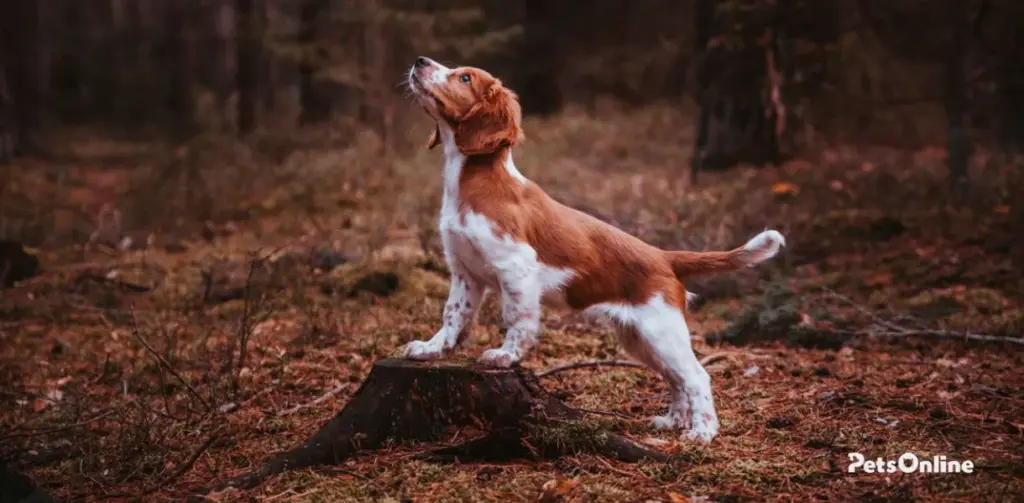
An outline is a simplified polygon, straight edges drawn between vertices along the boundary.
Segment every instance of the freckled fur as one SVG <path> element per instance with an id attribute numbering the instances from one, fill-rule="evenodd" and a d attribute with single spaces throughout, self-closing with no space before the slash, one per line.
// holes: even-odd
<path id="1" fill-rule="evenodd" d="M 672 397 L 668 413 L 652 421 L 659 428 L 689 428 L 686 437 L 707 443 L 717 434 L 719 426 L 708 375 L 694 355 L 683 313 L 692 296 L 681 283 L 688 277 L 726 272 L 757 264 L 774 256 L 785 242 L 781 234 L 771 230 L 763 232 L 743 246 L 727 252 L 663 251 L 588 215 L 558 203 L 516 169 L 510 149 L 523 140 L 517 96 L 486 72 L 473 68 L 447 68 L 433 62 L 410 69 L 410 86 L 418 101 L 437 124 L 427 146 L 444 146 L 444 192 L 439 227 L 447 261 L 452 271 L 452 284 L 439 331 L 429 341 L 411 341 L 404 352 L 408 358 L 427 359 L 440 358 L 466 337 L 487 290 L 500 291 L 503 318 L 508 329 L 502 347 L 486 350 L 479 359 L 486 364 L 505 367 L 519 362 L 538 341 L 541 303 L 566 306 L 590 314 L 609 318 L 619 325 L 619 341 L 629 354 L 663 375 L 670 384 Z"/>

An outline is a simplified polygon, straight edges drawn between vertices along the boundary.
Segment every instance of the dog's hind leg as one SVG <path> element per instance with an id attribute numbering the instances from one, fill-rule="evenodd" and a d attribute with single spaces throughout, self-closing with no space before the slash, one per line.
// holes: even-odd
<path id="1" fill-rule="evenodd" d="M 672 393 L 671 403 L 667 415 L 654 418 L 654 425 L 659 428 L 690 427 L 685 437 L 702 442 L 709 442 L 718 434 L 719 424 L 710 385 L 710 377 L 698 360 L 692 350 L 689 331 L 682 313 L 682 307 L 668 304 L 661 295 L 656 295 L 646 304 L 635 308 L 634 323 L 635 337 L 626 349 L 637 358 L 661 373 L 668 380 Z"/>

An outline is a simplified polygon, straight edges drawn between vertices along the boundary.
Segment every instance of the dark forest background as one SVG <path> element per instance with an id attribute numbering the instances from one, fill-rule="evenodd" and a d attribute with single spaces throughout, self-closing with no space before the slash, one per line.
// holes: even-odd
<path id="1" fill-rule="evenodd" d="M 426 54 L 447 61 L 490 68 L 521 94 L 526 114 L 555 114 L 571 103 L 591 107 L 604 96 L 634 105 L 697 106 L 694 121 L 700 132 L 697 159 L 710 166 L 771 161 L 822 141 L 869 142 L 913 146 L 950 142 L 954 173 L 961 173 L 974 141 L 1017 153 L 1024 141 L 1024 4 L 1013 0 L 840 0 L 827 2 L 804 0 L 596 0 L 592 1 L 330 0 L 10 0 L 4 4 L 0 116 L 4 160 L 21 153 L 46 154 L 46 134 L 70 126 L 100 127 L 110 132 L 161 135 L 182 141 L 204 132 L 248 134 L 261 129 L 281 131 L 332 121 L 376 132 L 389 150 L 409 147 L 400 141 L 401 75 L 415 55 Z"/>
<path id="2" fill-rule="evenodd" d="M 475 65 L 489 70 L 518 92 L 529 121 L 569 117 L 558 126 L 528 127 L 527 138 L 543 139 L 574 130 L 573 113 L 629 129 L 629 113 L 653 111 L 654 122 L 635 125 L 636 140 L 629 144 L 619 132 L 595 131 L 574 141 L 577 152 L 617 136 L 624 142 L 612 151 L 614 159 L 637 158 L 643 151 L 667 154 L 647 164 L 669 168 L 681 180 L 697 184 L 699 173 L 744 165 L 780 167 L 795 159 L 815 159 L 829 149 L 885 148 L 906 153 L 936 148 L 951 188 L 969 188 L 972 165 L 1000 177 L 1016 173 L 1024 138 L 1024 4 L 1013 0 L 835 0 L 644 0 L 547 1 L 381 0 L 10 0 L 3 6 L 0 81 L 0 161 L 7 166 L 0 177 L 0 236 L 36 245 L 48 241 L 80 243 L 98 234 L 120 235 L 124 227 L 163 229 L 216 220 L 237 220 L 241 200 L 262 197 L 274 187 L 296 179 L 307 186 L 289 197 L 341 182 L 315 173 L 318 162 L 360 186 L 372 185 L 357 165 L 380 162 L 388 173 L 423 147 L 423 114 L 409 103 L 403 75 L 416 56 L 427 55 L 453 65 Z M 1005 203 L 1006 184 L 977 201 L 982 206 Z M 330 160 L 323 152 L 351 152 L 356 160 Z M 659 127 L 685 134 L 654 139 L 650 132 Z M 558 153 L 540 150 L 533 151 L 542 164 Z M 411 194 L 407 186 L 381 190 Z"/>

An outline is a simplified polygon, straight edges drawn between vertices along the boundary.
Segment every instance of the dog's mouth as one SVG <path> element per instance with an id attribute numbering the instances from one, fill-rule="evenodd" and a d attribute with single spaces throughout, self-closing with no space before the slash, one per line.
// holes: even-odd
<path id="1" fill-rule="evenodd" d="M 409 75 L 409 86 L 414 96 L 427 113 L 433 115 L 430 104 L 439 109 L 442 105 L 441 101 L 427 88 L 415 71 L 411 71 Z"/>

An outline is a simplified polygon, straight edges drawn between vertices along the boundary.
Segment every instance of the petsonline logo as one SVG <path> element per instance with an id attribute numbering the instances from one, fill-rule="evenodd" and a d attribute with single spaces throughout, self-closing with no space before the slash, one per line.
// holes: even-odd
<path id="1" fill-rule="evenodd" d="M 974 470 L 974 462 L 970 460 L 960 461 L 947 459 L 945 455 L 922 459 L 915 454 L 909 452 L 902 454 L 897 460 L 885 460 L 881 458 L 874 460 L 867 460 L 863 454 L 856 452 L 852 452 L 848 454 L 850 462 L 847 472 L 854 473 L 861 471 L 868 473 L 893 473 L 900 472 L 904 473 L 971 474 Z"/>

